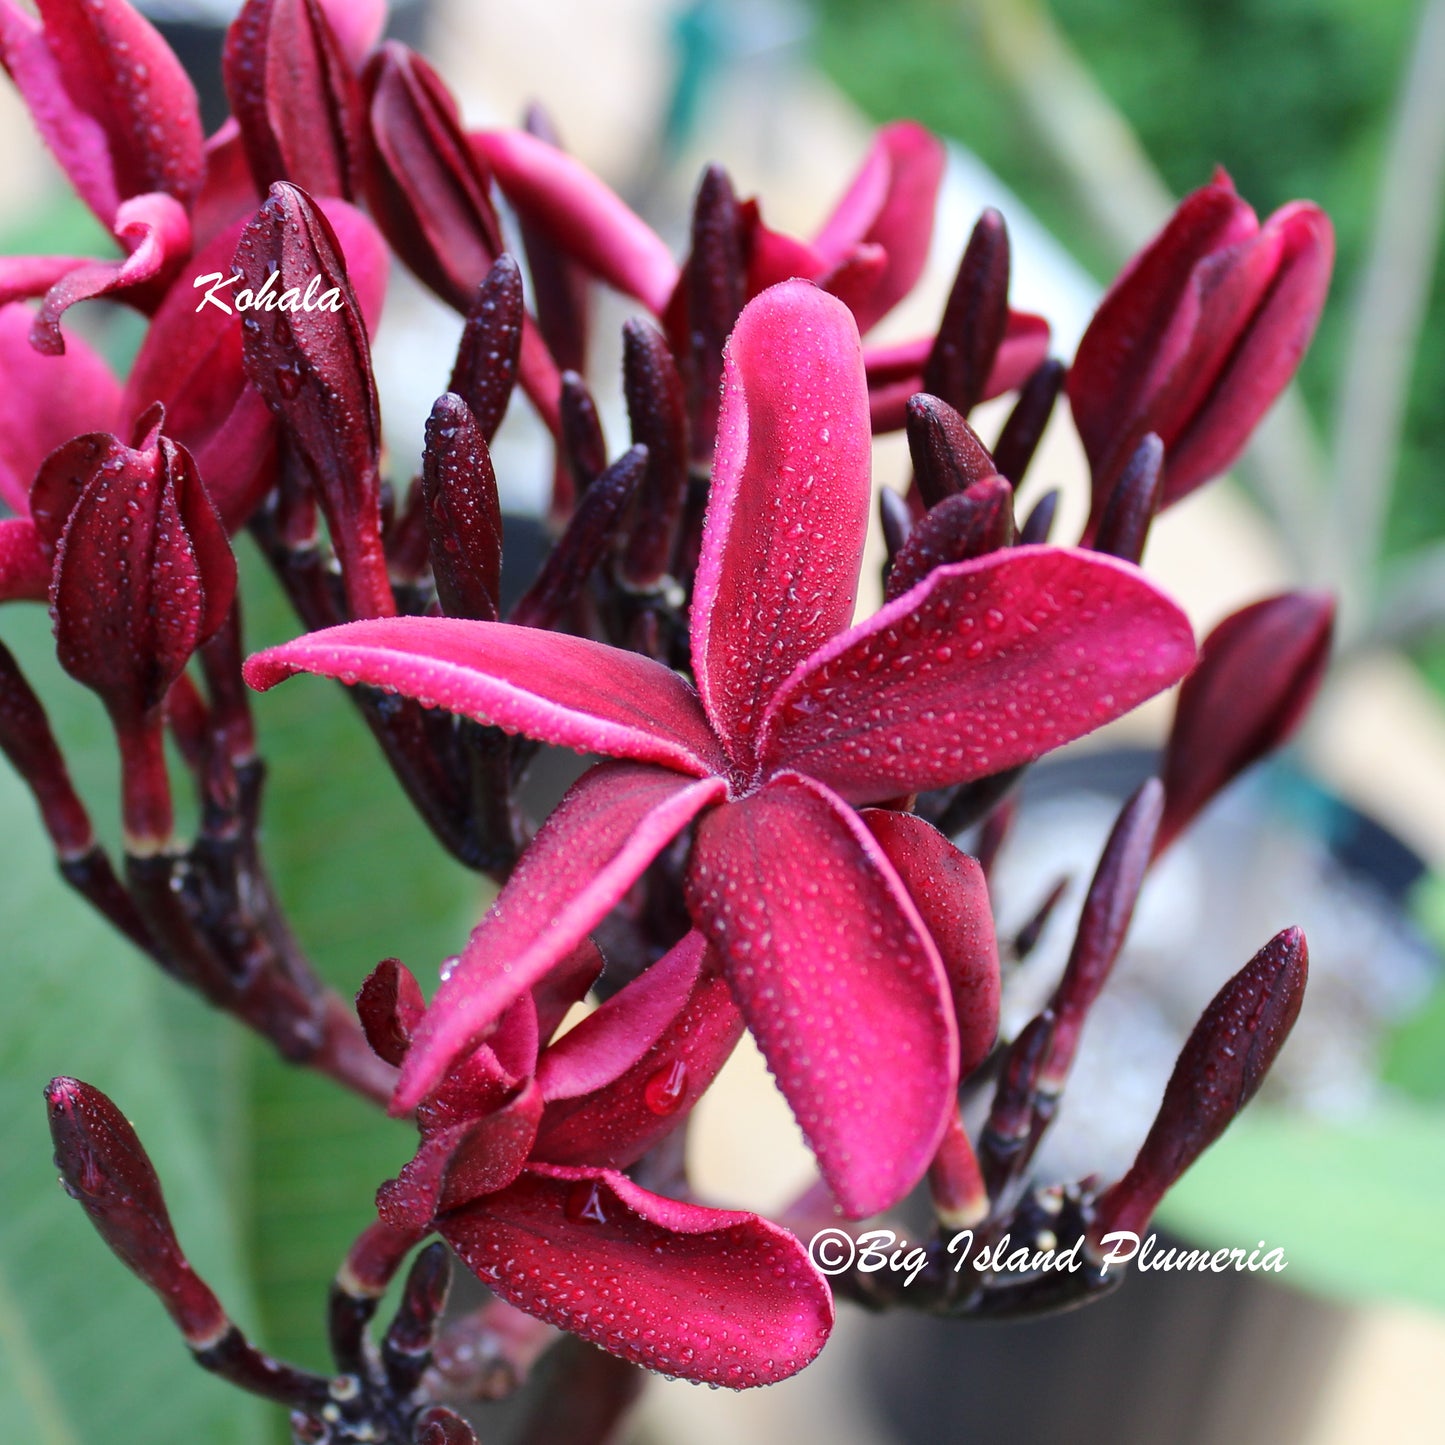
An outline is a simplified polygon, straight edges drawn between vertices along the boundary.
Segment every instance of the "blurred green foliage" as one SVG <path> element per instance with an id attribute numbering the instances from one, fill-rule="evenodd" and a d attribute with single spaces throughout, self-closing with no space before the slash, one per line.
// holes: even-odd
<path id="1" fill-rule="evenodd" d="M 1127 120 L 1171 189 L 1179 195 L 1205 182 L 1220 163 L 1261 216 L 1294 197 L 1314 198 L 1326 208 L 1338 229 L 1339 259 L 1333 296 L 1301 380 L 1325 439 L 1348 331 L 1352 290 L 1368 243 L 1383 143 L 1415 22 L 1415 0 L 1173 0 L 1053 0 L 1050 11 L 1098 83 Z M 838 83 L 876 119 L 909 114 L 967 146 L 995 171 L 1102 282 L 1116 269 L 1106 245 L 1071 201 L 1069 182 L 1043 151 L 1012 94 L 990 68 L 970 17 L 981 6 L 998 0 L 815 0 L 817 57 Z M 1445 388 L 1445 268 L 1437 267 L 1431 306 L 1415 368 L 1389 540 L 1392 552 L 1445 535 L 1445 412 L 1438 400 Z"/>

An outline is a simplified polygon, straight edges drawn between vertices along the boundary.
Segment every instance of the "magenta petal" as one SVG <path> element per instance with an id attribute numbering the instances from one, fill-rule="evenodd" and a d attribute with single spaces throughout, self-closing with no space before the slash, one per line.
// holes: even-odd
<path id="1" fill-rule="evenodd" d="M 540 1043 L 545 1045 L 557 1031 L 572 1005 L 582 1000 L 597 980 L 603 970 L 603 959 L 600 951 L 590 938 L 586 938 L 533 988 L 532 993 L 537 1022 L 537 1032 Z"/>
<path id="2" fill-rule="evenodd" d="M 829 270 L 829 262 L 809 243 L 771 229 L 763 222 L 757 200 L 740 205 L 747 270 L 747 291 L 750 298 L 775 284 L 792 278 L 815 279 Z"/>
<path id="3" fill-rule="evenodd" d="M 689 912 L 722 958 L 740 1008 L 841 1206 L 859 1218 L 889 1207 L 908 1191 L 927 1168 L 954 1103 L 959 1048 L 940 957 L 897 874 L 858 816 L 812 779 L 785 773 L 748 798 L 712 811 L 699 824 L 687 885 Z"/>
<path id="4" fill-rule="evenodd" d="M 558 1164 L 588 1164 L 625 1169 L 675 1129 L 720 1072 L 744 1032 L 744 1023 L 713 951 L 702 952 L 700 934 L 692 933 L 672 952 L 697 950 L 700 965 L 681 1007 L 647 1049 L 614 1077 L 577 1097 L 549 1098 L 533 1153 L 535 1158 Z M 548 1069 L 548 1054 L 543 1054 L 538 1076 Z M 554 1095 L 562 1083 L 554 1079 L 550 1087 Z"/>
<path id="5" fill-rule="evenodd" d="M 27 518 L 0 518 L 0 601 L 21 600 L 42 601 L 47 599 L 52 577 L 52 558 L 42 546 L 40 535 L 34 523 Z"/>
<path id="6" fill-rule="evenodd" d="M 451 1061 L 493 1024 L 503 1010 L 562 960 L 618 902 L 662 848 L 704 808 L 721 798 L 726 784 L 713 778 L 696 781 L 647 764 L 605 763 L 591 769 L 574 785 L 533 841 L 495 903 L 472 934 L 458 965 L 440 987 L 409 1051 L 393 1103 L 394 1112 L 406 1113 L 435 1087 Z"/>
<path id="7" fill-rule="evenodd" d="M 816 1357 L 834 1321 L 830 1290 L 797 1239 L 779 1226 L 752 1214 L 705 1208 L 655 1196 L 616 1172 L 533 1165 L 509 1188 L 439 1222 L 441 1232 L 464 1262 L 494 1292 L 519 1308 L 635 1363 L 674 1376 L 738 1388 L 786 1379 Z"/>
<path id="8" fill-rule="evenodd" d="M 670 1025 L 686 1003 L 700 975 L 706 943 L 695 930 L 546 1050 L 538 1064 L 536 1077 L 545 1099 L 571 1099 L 605 1086 L 634 1065 Z"/>
<path id="9" fill-rule="evenodd" d="M 819 779 L 850 801 L 861 804 L 982 777 L 1019 765 L 1110 722 L 1184 676 L 1196 655 L 1188 618 L 1134 566 L 1102 555 L 1064 548 L 1025 546 L 942 567 L 872 617 L 821 649 L 780 690 L 767 715 L 759 751 L 765 769 L 794 769 Z"/>
<path id="10" fill-rule="evenodd" d="M 720 768 L 719 748 L 692 690 L 679 676 L 652 660 L 588 640 L 508 624 L 435 617 L 369 619 L 312 633 L 249 658 L 244 672 L 250 685 L 263 691 L 299 671 L 375 686 L 558 746 L 657 763 L 696 776 Z"/>
<path id="11" fill-rule="evenodd" d="M 888 257 L 886 271 L 865 301 L 854 307 L 860 331 L 866 331 L 912 290 L 924 268 L 932 236 L 934 212 L 947 154 L 939 140 L 916 122 L 904 121 L 882 126 L 854 182 L 812 244 L 828 260 L 837 265 L 859 242 L 880 245 Z"/>
<path id="12" fill-rule="evenodd" d="M 739 764 L 746 760 L 763 710 L 778 684 L 809 654 L 851 621 L 869 505 L 870 441 L 866 384 L 856 325 L 844 304 L 804 282 L 791 281 L 775 286 L 746 305 L 727 344 L 715 464 L 692 610 L 692 656 L 704 705 Z"/>
<path id="13" fill-rule="evenodd" d="M 185 210 L 173 197 L 157 191 L 125 200 L 115 213 L 115 236 L 130 252 L 122 261 L 87 261 L 56 282 L 47 292 L 31 329 L 31 345 L 44 354 L 57 355 L 65 351 L 58 320 L 63 313 L 78 302 L 127 290 L 169 277 L 191 250 L 191 230 Z"/>
<path id="14" fill-rule="evenodd" d="M 388 7 L 387 0 L 320 0 L 320 5 L 347 59 L 354 68 L 360 68 L 362 62 L 379 40 L 385 27 Z"/>
<path id="15" fill-rule="evenodd" d="M 41 134 L 86 203 L 109 226 L 125 199 L 150 192 L 165 192 L 187 208 L 199 192 L 203 174 L 203 138 L 195 91 L 175 55 L 147 19 L 124 0 L 38 0 L 42 26 L 9 0 L 0 0 L 0 59 L 24 97 Z"/>
<path id="16" fill-rule="evenodd" d="M 979 862 L 953 845 L 942 833 L 917 816 L 872 808 L 862 816 L 910 894 L 940 954 L 952 994 L 959 1035 L 959 1074 L 964 1079 L 986 1058 L 997 1038 L 1000 1006 L 1000 977 L 998 949 L 986 880 Z"/>
<path id="17" fill-rule="evenodd" d="M 494 173 L 498 185 L 525 221 L 549 237 L 559 249 L 610 285 L 642 302 L 655 316 L 663 313 L 678 279 L 678 268 L 662 239 L 587 168 L 563 150 L 522 130 L 503 129 L 473 133 L 472 146 Z"/>
<path id="18" fill-rule="evenodd" d="M 30 308 L 19 304 L 0 308 L 0 394 L 4 399 L 6 423 L 0 430 L 0 496 L 11 510 L 23 516 L 28 512 L 28 493 L 39 465 L 52 449 L 79 434 L 118 429 L 120 388 L 105 361 L 82 341 L 73 339 L 62 358 L 39 357 L 28 342 L 32 316 Z"/>

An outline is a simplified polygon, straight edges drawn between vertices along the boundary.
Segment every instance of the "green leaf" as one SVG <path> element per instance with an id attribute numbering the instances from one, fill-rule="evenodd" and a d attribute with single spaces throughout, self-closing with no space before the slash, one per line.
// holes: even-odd
<path id="1" fill-rule="evenodd" d="M 1283 1248 L 1288 1265 L 1281 1281 L 1347 1299 L 1397 1299 L 1445 1309 L 1445 1259 L 1439 1248 L 1440 1207 L 1445 1195 L 1445 1111 L 1391 1098 L 1350 1121 L 1324 1122 L 1257 1108 L 1247 1111 L 1168 1195 L 1160 1219 L 1172 1230 L 1211 1247 L 1255 1247 L 1258 1241 Z"/>

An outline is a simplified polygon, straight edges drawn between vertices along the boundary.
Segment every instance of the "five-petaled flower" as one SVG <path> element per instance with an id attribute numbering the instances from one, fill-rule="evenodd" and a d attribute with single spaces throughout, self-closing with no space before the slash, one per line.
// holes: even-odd
<path id="1" fill-rule="evenodd" d="M 557 745 L 610 756 L 579 781 L 539 833 L 420 1024 L 393 1105 L 412 1110 L 512 1004 L 585 938 L 672 840 L 696 822 L 686 881 L 688 911 L 719 957 L 736 1000 L 843 1209 L 859 1217 L 891 1205 L 921 1177 L 953 1110 L 960 1047 L 949 973 L 973 962 L 944 958 L 920 915 L 908 874 L 917 850 L 887 847 L 855 809 L 997 773 L 1089 732 L 1181 678 L 1195 657 L 1188 620 L 1131 565 L 1083 551 L 1032 545 L 938 568 L 861 624 L 852 623 L 871 493 L 867 380 L 855 320 L 839 301 L 803 281 L 773 286 L 746 307 L 729 342 L 712 488 L 691 612 L 692 684 L 656 662 L 587 640 L 504 624 L 442 618 L 376 618 L 312 634 L 252 658 L 246 677 L 262 689 L 299 670 L 375 685 Z"/>

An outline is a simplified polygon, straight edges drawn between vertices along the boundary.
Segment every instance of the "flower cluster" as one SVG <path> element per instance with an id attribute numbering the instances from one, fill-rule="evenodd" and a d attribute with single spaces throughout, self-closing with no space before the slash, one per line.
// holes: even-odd
<path id="1" fill-rule="evenodd" d="M 203 1366 L 292 1408 L 297 1440 L 463 1441 L 470 1428 L 438 1402 L 458 1339 L 486 1339 L 519 1374 L 557 1326 L 632 1364 L 732 1387 L 784 1379 L 814 1358 L 832 1326 L 834 1297 L 796 1232 L 889 1210 L 926 1178 L 941 1230 L 968 1225 L 988 1237 L 1135 1228 L 1252 1094 L 1290 1029 L 1305 985 L 1305 940 L 1285 932 L 1226 984 L 1190 1039 L 1138 1161 L 1119 1182 L 1037 1186 L 1028 1172 L 1153 860 L 1235 775 L 1290 735 L 1319 680 L 1329 648 L 1329 599 L 1286 593 L 1233 615 L 1197 651 L 1187 618 L 1138 568 L 1153 515 L 1226 468 L 1297 365 L 1322 305 L 1332 257 L 1328 222 L 1313 205 L 1290 205 L 1261 225 L 1222 174 L 1189 198 L 1107 294 L 1070 367 L 1050 357 L 1047 323 L 1008 307 L 1008 233 L 992 211 L 975 226 L 935 334 L 881 347 L 861 339 L 920 279 L 944 163 L 941 143 L 912 123 L 884 126 L 847 191 L 810 240 L 776 232 L 715 166 L 702 176 L 682 261 L 533 115 L 526 130 L 468 132 L 442 79 L 414 52 L 379 38 L 384 8 L 329 0 L 247 0 L 228 33 L 223 73 L 234 116 L 206 139 L 190 83 L 163 41 L 123 0 L 41 0 L 38 17 L 0 0 L 0 56 L 54 155 L 126 255 L 0 259 L 0 599 L 49 599 L 60 663 L 107 707 L 120 754 L 125 858 L 118 869 L 97 841 L 40 704 L 11 657 L 0 651 L 0 746 L 31 788 L 67 881 L 163 968 L 303 1063 L 416 1123 L 420 1143 L 341 1268 L 329 1308 L 335 1379 L 276 1363 L 246 1341 L 184 1259 L 142 1147 L 116 1107 L 92 1086 L 58 1078 L 47 1093 L 63 1180 L 125 1263 L 159 1294 Z M 431 999 L 397 961 L 358 960 L 355 1010 L 318 982 L 269 885 L 260 844 L 261 779 L 247 694 L 301 671 L 341 680 L 438 844 L 501 888 Z M 1185 678 L 1161 771 L 1126 804 L 1103 855 L 1053 998 L 1014 1039 L 999 1038 L 1000 961 L 1030 944 L 996 937 L 986 884 L 1023 768 Z M 817 1161 L 819 1182 L 781 1222 L 696 1201 L 686 1175 L 686 1120 L 746 1030 L 756 1040 Z M 393 255 L 466 319 L 415 481 L 403 493 L 386 477 L 370 347 Z M 504 604 L 504 528 L 489 448 L 517 389 L 555 442 L 551 554 Z M 952 1315 L 1010 1315 L 1071 1304 L 1115 1283 L 1104 1271 L 959 1279 L 941 1263 L 903 1296 L 870 1275 L 835 1282 L 852 1296 Z M 1093 472 L 1093 512 L 1078 546 L 1051 545 L 1052 496 L 1016 521 L 1014 496 L 1064 389 Z M 632 446 L 613 456 L 587 379 L 590 290 L 602 284 L 634 299 L 622 375 Z M 244 662 L 232 534 L 253 536 L 296 611 L 302 634 Z M 396 1318 L 378 1346 L 366 1334 L 380 1295 L 412 1249 L 435 1232 L 496 1297 L 480 1314 L 444 1322 L 446 1250 L 418 1253 Z M 881 493 L 884 603 L 859 620 L 874 435 L 906 429 L 913 478 Z M 97 299 L 146 317 L 145 342 L 122 382 L 70 326 L 70 307 Z M 547 819 L 527 817 L 519 787 L 541 744 L 598 757 Z M 200 803 L 196 837 L 176 836 L 166 738 L 175 742 Z M 190 277 L 235 279 L 260 306 L 199 305 Z M 968 423 L 978 402 L 1018 392 L 992 449 Z M 527 270 L 507 251 L 505 213 L 520 226 Z"/>

